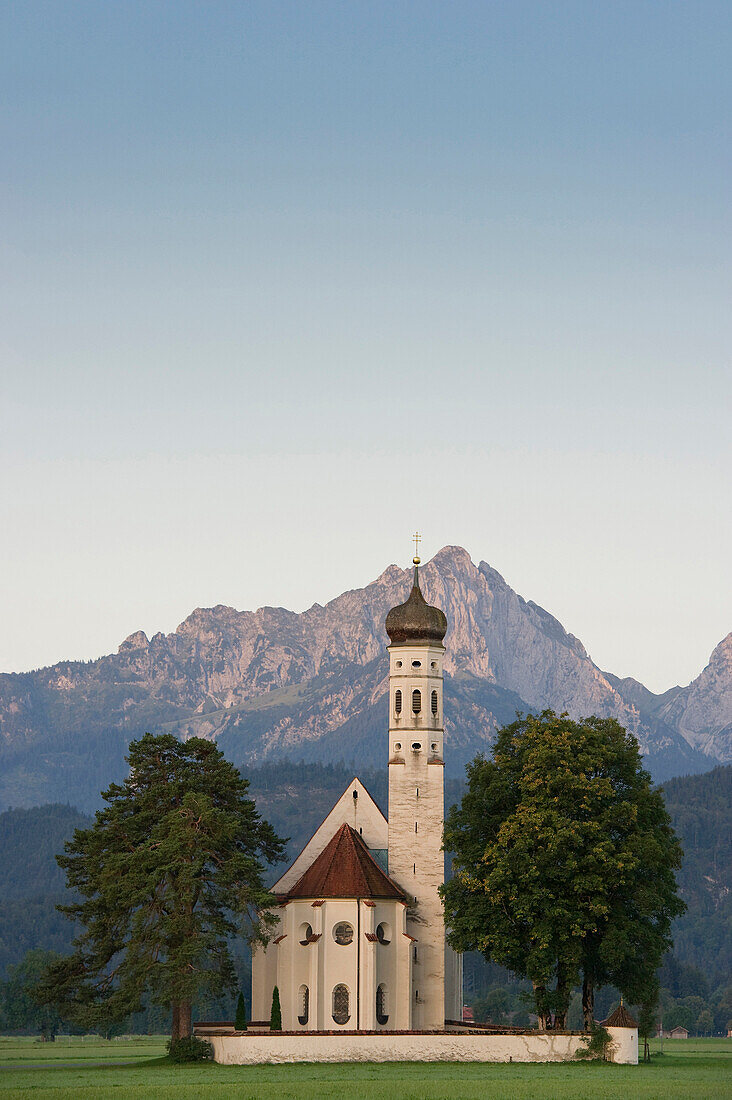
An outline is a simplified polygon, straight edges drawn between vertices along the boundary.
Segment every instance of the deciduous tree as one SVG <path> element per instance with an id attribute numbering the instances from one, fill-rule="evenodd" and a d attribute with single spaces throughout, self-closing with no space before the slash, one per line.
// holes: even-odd
<path id="1" fill-rule="evenodd" d="M 532 981 L 540 1026 L 564 1027 L 572 989 L 582 977 L 584 1027 L 593 1027 L 594 988 L 611 982 L 636 1004 L 641 1001 L 670 942 L 670 923 L 684 908 L 677 895 L 674 871 L 680 866 L 681 853 L 661 796 L 642 767 L 637 741 L 613 719 L 593 717 L 577 722 L 547 710 L 539 716 L 520 717 L 498 734 L 492 761 L 479 757 L 468 766 L 468 789 L 461 803 L 452 809 L 445 826 L 445 848 L 454 853 L 452 880 L 442 888 L 450 942 L 459 950 L 475 950 Z"/>

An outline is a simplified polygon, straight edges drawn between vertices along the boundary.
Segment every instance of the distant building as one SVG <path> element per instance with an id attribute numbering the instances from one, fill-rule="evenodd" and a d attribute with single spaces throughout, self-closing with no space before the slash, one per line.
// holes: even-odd
<path id="1" fill-rule="evenodd" d="M 689 1031 L 684 1027 L 679 1025 L 671 1029 L 666 1029 L 660 1028 L 657 1033 L 658 1038 L 685 1039 L 689 1039 Z"/>

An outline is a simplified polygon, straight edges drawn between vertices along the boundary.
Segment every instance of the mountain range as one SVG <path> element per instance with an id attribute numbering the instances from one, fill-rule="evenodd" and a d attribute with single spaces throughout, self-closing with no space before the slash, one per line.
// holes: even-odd
<path id="1" fill-rule="evenodd" d="M 98 805 L 98 791 L 123 774 L 125 745 L 146 730 L 214 738 L 233 763 L 251 765 L 287 758 L 309 762 L 346 762 L 357 767 L 381 767 L 386 759 L 387 640 L 383 625 L 388 609 L 407 598 L 412 572 L 390 565 L 373 583 L 298 614 L 269 606 L 250 613 L 223 606 L 196 610 L 172 633 L 148 637 L 140 630 L 122 642 L 117 653 L 89 662 L 64 661 L 34 672 L 0 675 L 0 808 L 61 801 L 89 810 Z M 576 717 L 592 714 L 615 717 L 636 735 L 654 779 L 706 771 L 732 759 L 732 632 L 717 645 L 708 665 L 691 684 L 656 695 L 632 678 L 621 679 L 596 667 L 581 642 L 544 609 L 514 592 L 497 571 L 483 561 L 477 567 L 463 548 L 447 546 L 419 571 L 425 598 L 443 608 L 448 618 L 445 700 L 447 770 L 455 776 L 477 752 L 488 750 L 498 728 L 520 712 L 550 708 Z"/>

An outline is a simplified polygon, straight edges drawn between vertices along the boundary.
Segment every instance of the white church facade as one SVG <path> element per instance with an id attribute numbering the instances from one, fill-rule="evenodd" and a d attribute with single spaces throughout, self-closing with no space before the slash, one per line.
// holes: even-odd
<path id="1" fill-rule="evenodd" d="M 278 925 L 268 945 L 254 949 L 252 1019 L 269 1020 L 274 986 L 279 992 L 284 1032 L 363 1031 L 443 1031 L 446 1022 L 462 1018 L 462 961 L 446 942 L 443 909 L 438 889 L 445 879 L 442 840 L 444 812 L 443 640 L 448 626 L 443 611 L 426 603 L 419 586 L 419 558 L 414 559 L 414 584 L 406 602 L 390 610 L 385 623 L 390 642 L 388 747 L 389 801 L 388 822 L 359 779 L 354 779 L 289 869 L 271 889 L 278 900 Z"/>

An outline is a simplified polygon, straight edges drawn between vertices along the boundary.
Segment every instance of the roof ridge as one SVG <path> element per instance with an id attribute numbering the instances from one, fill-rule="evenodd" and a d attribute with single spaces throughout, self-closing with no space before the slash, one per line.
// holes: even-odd
<path id="1" fill-rule="evenodd" d="M 383 897 L 404 898 L 404 892 L 382 869 L 375 860 L 362 836 L 349 823 L 344 823 L 333 835 L 325 847 L 285 895 L 287 897 L 306 897 L 317 896 L 370 898 Z"/>

